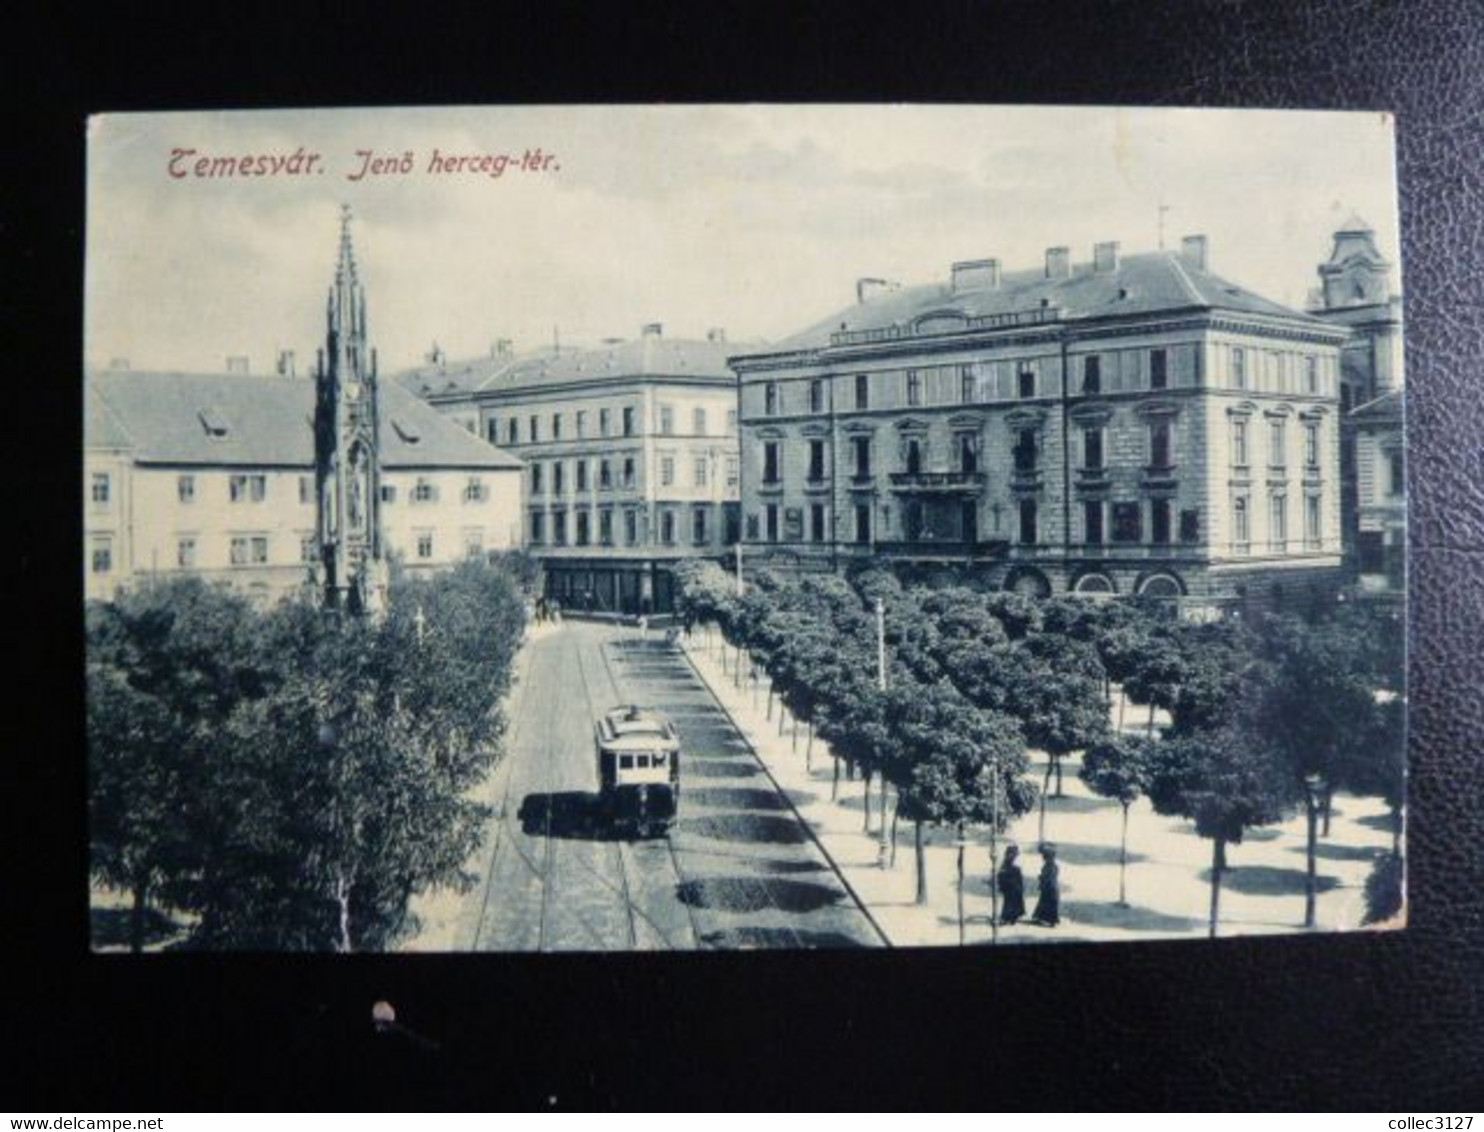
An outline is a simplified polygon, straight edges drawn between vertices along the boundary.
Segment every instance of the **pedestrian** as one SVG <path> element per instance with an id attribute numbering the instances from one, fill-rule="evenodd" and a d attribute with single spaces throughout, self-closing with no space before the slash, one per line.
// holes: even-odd
<path id="1" fill-rule="evenodd" d="M 561 605 L 559 600 L 554 599 L 550 602 L 549 611 L 550 621 L 554 624 L 561 624 Z"/>
<path id="2" fill-rule="evenodd" d="M 1018 863 L 1019 850 L 1017 845 L 1010 843 L 1006 850 L 1004 861 L 998 872 L 997 885 L 1002 901 L 1000 913 L 1000 922 L 1005 925 L 1012 925 L 1018 922 L 1025 914 L 1023 873 Z"/>
<path id="3" fill-rule="evenodd" d="M 1056 927 L 1059 922 L 1059 870 L 1056 860 L 1056 848 L 1052 845 L 1043 845 L 1041 849 L 1043 864 L 1039 877 L 1038 901 L 1032 917 L 1032 922 L 1049 927 Z"/>

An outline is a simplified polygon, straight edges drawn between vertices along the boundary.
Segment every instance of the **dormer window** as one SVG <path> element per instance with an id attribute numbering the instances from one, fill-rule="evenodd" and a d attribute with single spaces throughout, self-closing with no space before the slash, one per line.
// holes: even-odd
<path id="1" fill-rule="evenodd" d="M 421 438 L 416 429 L 402 421 L 393 418 L 392 426 L 397 435 L 404 443 L 414 445 L 419 443 Z"/>
<path id="2" fill-rule="evenodd" d="M 207 407 L 198 411 L 198 418 L 208 436 L 215 438 L 224 438 L 228 432 L 228 426 L 224 417 L 216 408 Z"/>

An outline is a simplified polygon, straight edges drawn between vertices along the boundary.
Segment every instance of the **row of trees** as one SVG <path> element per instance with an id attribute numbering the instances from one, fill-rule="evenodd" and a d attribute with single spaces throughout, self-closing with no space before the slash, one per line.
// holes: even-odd
<path id="1" fill-rule="evenodd" d="M 1128 808 L 1146 795 L 1158 812 L 1189 818 L 1212 846 L 1210 931 L 1215 934 L 1227 848 L 1252 827 L 1281 820 L 1302 806 L 1310 817 L 1305 923 L 1313 926 L 1318 838 L 1336 788 L 1384 796 L 1393 808 L 1398 851 L 1404 774 L 1403 626 L 1383 610 L 1343 603 L 1315 622 L 1273 615 L 1200 624 L 1173 619 L 1157 607 L 1073 598 L 1043 600 L 958 587 L 905 589 L 889 571 L 869 570 L 847 581 L 830 575 L 787 581 L 761 572 L 739 598 L 731 580 L 713 564 L 692 563 L 679 570 L 679 608 L 688 625 L 714 625 L 735 653 L 733 678 L 761 670 L 789 713 L 806 726 L 806 760 L 817 732 L 835 756 L 864 781 L 868 824 L 872 779 L 881 781 L 879 814 L 885 830 L 887 782 L 897 791 L 897 814 L 916 823 L 918 901 L 927 897 L 921 850 L 923 824 L 988 826 L 995 834 L 1040 803 L 1039 837 L 1045 840 L 1047 801 L 1061 796 L 1063 760 L 1081 750 L 1081 776 L 1094 791 L 1122 805 L 1125 861 Z M 1128 701 L 1148 710 L 1144 735 L 1131 735 L 1110 723 Z M 874 609 L 879 600 L 884 611 L 886 688 L 879 687 Z M 1044 751 L 1048 762 L 1040 783 L 1030 780 L 1027 747 Z M 1155 732 L 1161 710 L 1170 722 Z"/>
<path id="2" fill-rule="evenodd" d="M 131 945 L 141 948 L 150 907 L 162 906 L 188 914 L 196 947 L 344 950 L 383 949 L 408 928 L 409 897 L 432 886 L 465 887 L 474 880 L 463 871 L 489 813 L 469 795 L 496 760 L 505 723 L 500 707 L 524 624 L 524 606 L 509 570 L 472 560 L 433 579 L 395 581 L 387 616 L 375 621 L 333 614 L 305 595 L 262 612 L 229 591 L 192 578 L 145 584 L 87 609 L 87 707 L 91 865 L 95 880 L 132 894 Z"/>

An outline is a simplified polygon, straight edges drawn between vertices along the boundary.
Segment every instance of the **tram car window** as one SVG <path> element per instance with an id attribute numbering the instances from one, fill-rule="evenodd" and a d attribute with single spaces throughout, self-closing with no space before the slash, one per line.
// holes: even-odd
<path id="1" fill-rule="evenodd" d="M 605 712 L 594 729 L 600 788 L 600 808 L 605 819 L 616 829 L 644 836 L 665 832 L 674 821 L 678 808 L 680 785 L 680 740 L 673 723 L 659 711 L 628 704 Z"/>

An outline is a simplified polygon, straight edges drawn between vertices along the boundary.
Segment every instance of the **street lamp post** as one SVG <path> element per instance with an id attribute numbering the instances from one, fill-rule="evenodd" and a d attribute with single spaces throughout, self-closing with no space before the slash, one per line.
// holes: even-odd
<path id="1" fill-rule="evenodd" d="M 735 562 L 735 592 L 737 597 L 741 598 L 744 592 L 743 569 L 743 546 L 740 539 L 734 546 Z"/>
<path id="2" fill-rule="evenodd" d="M 989 880 L 991 907 L 991 944 L 998 942 L 998 895 L 997 891 L 999 799 L 999 768 L 997 760 L 991 763 L 991 811 L 990 838 L 990 873 Z"/>
<path id="3" fill-rule="evenodd" d="M 1311 773 L 1304 778 L 1307 814 L 1307 863 L 1304 928 L 1316 927 L 1317 847 L 1317 833 L 1318 819 L 1326 784 L 1323 776 L 1317 773 Z"/>
<path id="4" fill-rule="evenodd" d="M 958 876 L 957 895 L 958 940 L 959 946 L 963 946 L 965 942 L 965 919 L 964 896 L 965 874 L 965 851 L 968 843 L 964 834 L 963 825 L 960 821 L 958 828 L 958 836 L 954 843 L 957 849 L 957 872 Z"/>
<path id="5" fill-rule="evenodd" d="M 883 601 L 879 596 L 875 602 L 877 641 L 877 676 L 878 690 L 884 694 L 887 689 L 884 608 Z M 878 867 L 884 869 L 888 867 L 889 857 L 889 849 L 886 816 L 886 806 L 887 784 L 884 770 L 877 772 L 881 775 L 880 795 L 878 855 Z M 869 810 L 869 789 L 866 800 L 867 813 Z"/>

